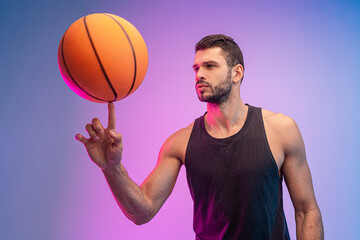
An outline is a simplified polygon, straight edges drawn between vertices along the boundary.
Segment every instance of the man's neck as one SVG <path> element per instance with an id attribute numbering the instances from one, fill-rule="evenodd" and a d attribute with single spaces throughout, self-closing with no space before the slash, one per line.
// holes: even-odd
<path id="1" fill-rule="evenodd" d="M 243 125 L 246 119 L 248 108 L 242 101 L 241 98 L 231 99 L 231 97 L 228 101 L 221 104 L 217 104 L 209 103 L 207 105 L 207 113 L 205 116 L 205 122 L 209 130 L 213 130 L 222 132 L 231 134 L 230 133 Z"/>

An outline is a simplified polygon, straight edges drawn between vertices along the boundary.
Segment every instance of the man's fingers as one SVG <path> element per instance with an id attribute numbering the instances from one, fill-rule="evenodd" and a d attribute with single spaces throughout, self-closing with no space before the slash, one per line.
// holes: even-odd
<path id="1" fill-rule="evenodd" d="M 98 118 L 94 118 L 92 121 L 92 125 L 94 126 L 92 126 L 96 134 L 100 136 L 101 135 L 104 133 L 104 128 L 101 123 L 101 122 Z"/>
<path id="2" fill-rule="evenodd" d="M 85 145 L 88 141 L 89 140 L 80 134 L 76 134 L 75 139 L 84 144 Z"/>
<path id="3" fill-rule="evenodd" d="M 99 140 L 99 138 L 94 129 L 92 124 L 87 124 L 85 128 L 86 128 L 86 130 L 91 138 L 92 139 L 95 141 Z"/>
<path id="4" fill-rule="evenodd" d="M 111 129 L 115 129 L 116 122 L 115 107 L 113 102 L 109 102 L 108 105 L 109 116 L 108 119 L 108 128 Z"/>

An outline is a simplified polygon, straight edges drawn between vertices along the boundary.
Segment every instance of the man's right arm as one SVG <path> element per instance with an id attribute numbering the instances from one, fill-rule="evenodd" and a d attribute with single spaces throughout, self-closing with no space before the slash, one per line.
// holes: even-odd
<path id="1" fill-rule="evenodd" d="M 109 114 L 108 126 L 105 130 L 99 119 L 95 118 L 92 120 L 92 124 L 87 124 L 86 129 L 90 138 L 86 138 L 80 134 L 76 134 L 76 139 L 84 144 L 90 157 L 97 166 L 102 169 L 107 181 L 118 204 L 126 216 L 136 224 L 142 224 L 151 220 L 159 210 L 172 191 L 185 156 L 186 147 L 192 127 L 190 126 L 180 130 L 168 138 L 163 145 L 159 154 L 157 165 L 140 187 L 131 180 L 121 162 L 123 145 L 121 134 L 116 132 L 115 123 L 116 123 L 115 108 L 114 103 L 108 103 Z"/>
<path id="2" fill-rule="evenodd" d="M 182 164 L 179 146 L 181 139 L 179 139 L 182 130 L 181 130 L 169 137 L 163 145 L 160 151 L 157 164 L 154 169 L 141 185 L 140 187 L 131 180 L 122 164 L 102 170 L 117 202 L 126 217 L 138 225 L 146 223 L 154 217 L 171 193 L 173 189 Z"/>

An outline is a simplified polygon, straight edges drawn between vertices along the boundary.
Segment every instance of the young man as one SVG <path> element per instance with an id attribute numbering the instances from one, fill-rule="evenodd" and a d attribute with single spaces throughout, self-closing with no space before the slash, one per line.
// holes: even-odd
<path id="1" fill-rule="evenodd" d="M 140 187 L 130 179 L 121 162 L 123 148 L 121 134 L 115 131 L 115 108 L 113 103 L 109 103 L 109 116 L 108 127 L 104 128 L 98 119 L 94 118 L 86 127 L 89 139 L 77 133 L 76 138 L 85 145 L 90 157 L 102 170 L 118 204 L 126 216 L 136 224 L 143 224 L 151 220 L 159 210 L 172 191 L 182 164 L 186 167 L 187 178 L 194 203 L 194 229 L 197 239 L 290 239 L 282 205 L 282 180 L 284 176 L 295 210 L 296 222 L 296 234 L 298 239 L 324 239 L 321 214 L 314 195 L 310 171 L 306 160 L 304 143 L 295 121 L 288 116 L 259 108 L 243 103 L 240 96 L 240 88 L 244 73 L 243 56 L 237 44 L 229 37 L 222 35 L 210 35 L 197 42 L 194 65 L 196 89 L 199 100 L 207 103 L 207 112 L 187 127 L 179 130 L 166 140 L 160 151 L 157 165 Z"/>

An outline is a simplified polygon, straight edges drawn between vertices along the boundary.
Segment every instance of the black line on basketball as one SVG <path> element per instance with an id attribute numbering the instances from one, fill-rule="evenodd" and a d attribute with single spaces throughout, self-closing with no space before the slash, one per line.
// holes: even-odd
<path id="1" fill-rule="evenodd" d="M 113 86 L 110 81 L 108 76 L 101 61 L 99 56 L 97 52 L 94 44 L 89 31 L 86 21 L 86 15 L 83 19 L 88 36 L 94 52 L 96 56 L 101 68 L 104 75 L 110 87 L 113 92 L 115 97 L 114 98 L 112 101 L 115 101 L 117 98 L 117 94 Z"/>
<path id="2" fill-rule="evenodd" d="M 128 92 L 125 96 L 126 98 L 129 95 L 133 88 L 135 84 L 137 71 L 137 64 L 136 57 L 133 45 L 127 33 L 121 24 L 114 18 L 112 16 L 105 13 L 102 13 L 102 14 L 107 16 L 114 20 L 121 28 L 125 34 L 129 42 L 133 53 L 134 61 L 134 76 L 132 84 L 130 90 Z"/>
<path id="3" fill-rule="evenodd" d="M 85 90 L 76 82 L 74 78 L 71 74 L 66 63 L 64 55 L 64 42 L 65 36 L 67 32 L 67 29 L 62 39 L 61 46 L 62 50 L 61 48 L 61 54 L 63 62 L 67 72 L 71 79 L 76 85 L 79 89 L 83 91 L 83 92 L 91 97 L 100 101 L 108 102 L 108 101 L 98 98 L 92 95 Z"/>

